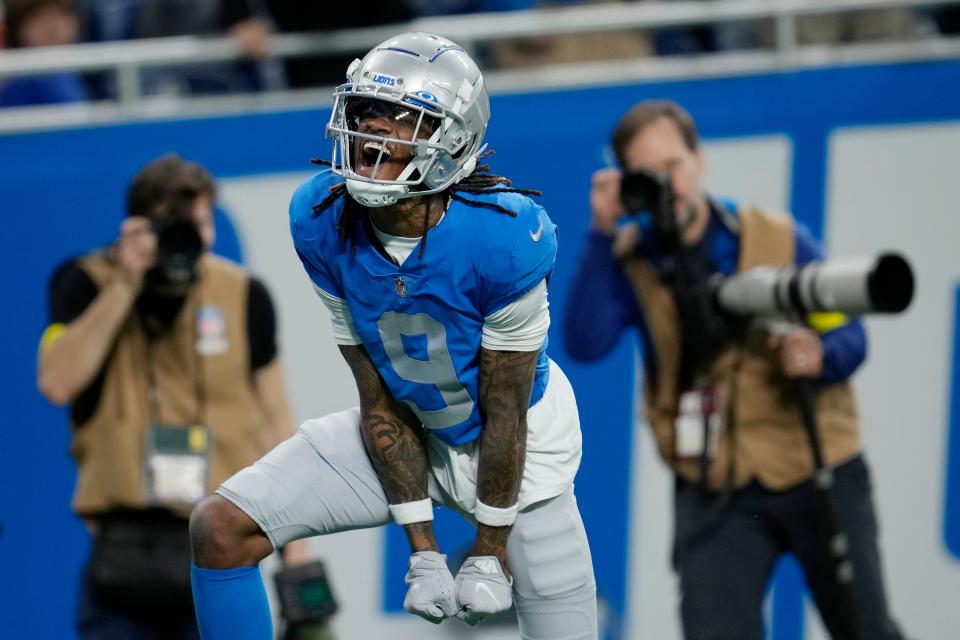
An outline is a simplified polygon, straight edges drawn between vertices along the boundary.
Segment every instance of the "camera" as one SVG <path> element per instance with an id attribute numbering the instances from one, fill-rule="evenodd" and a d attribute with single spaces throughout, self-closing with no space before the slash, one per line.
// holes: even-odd
<path id="1" fill-rule="evenodd" d="M 652 216 L 654 231 L 662 243 L 670 247 L 678 243 L 679 231 L 674 210 L 675 198 L 669 176 L 646 168 L 623 173 L 620 186 L 620 199 L 625 209 L 631 213 L 645 213 Z"/>
<path id="2" fill-rule="evenodd" d="M 914 291 L 914 275 L 905 257 L 895 253 L 885 253 L 873 258 L 838 259 L 812 263 L 799 267 L 758 267 L 717 281 L 715 288 L 716 301 L 723 310 L 741 316 L 800 315 L 815 311 L 833 311 L 851 315 L 861 315 L 871 313 L 900 313 L 910 305 Z"/>
<path id="3" fill-rule="evenodd" d="M 185 289 L 197 281 L 199 260 L 203 252 L 203 243 L 196 224 L 189 214 L 175 207 L 165 216 L 154 222 L 153 230 L 157 237 L 157 254 L 156 263 L 146 274 L 146 288 L 159 294 L 182 295 Z"/>
<path id="4" fill-rule="evenodd" d="M 620 190 L 620 198 L 626 210 L 630 212 L 647 212 L 655 215 L 659 213 L 672 211 L 674 198 L 668 177 L 649 169 L 644 168 L 633 172 L 624 172 L 621 179 Z"/>
<path id="5" fill-rule="evenodd" d="M 338 606 L 327 577 L 324 564 L 319 559 L 307 564 L 283 568 L 275 574 L 274 578 L 282 615 L 291 627 L 325 621 L 337 612 Z"/>

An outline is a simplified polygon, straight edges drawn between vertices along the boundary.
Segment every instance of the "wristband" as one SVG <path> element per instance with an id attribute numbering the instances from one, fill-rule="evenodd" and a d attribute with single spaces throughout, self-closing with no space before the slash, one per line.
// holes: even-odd
<path id="1" fill-rule="evenodd" d="M 432 521 L 434 516 L 432 500 L 429 497 L 424 499 L 417 501 L 389 505 L 389 510 L 395 522 L 400 525 L 404 525 L 422 522 Z"/>
<path id="2" fill-rule="evenodd" d="M 519 510 L 518 504 L 505 508 L 498 508 L 487 505 L 477 499 L 474 510 L 474 515 L 478 523 L 495 527 L 509 526 L 514 524 Z"/>

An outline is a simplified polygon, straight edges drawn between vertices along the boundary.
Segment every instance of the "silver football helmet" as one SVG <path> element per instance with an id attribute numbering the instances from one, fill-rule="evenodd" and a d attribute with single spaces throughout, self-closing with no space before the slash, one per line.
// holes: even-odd
<path id="1" fill-rule="evenodd" d="M 360 203 L 369 207 L 388 206 L 401 199 L 440 192 L 473 172 L 485 147 L 482 142 L 490 115 L 489 98 L 480 70 L 463 48 L 440 36 L 426 33 L 405 33 L 394 37 L 373 48 L 363 59 L 354 60 L 347 70 L 347 82 L 335 89 L 333 110 L 325 134 L 334 141 L 332 164 L 334 173 L 345 178 L 349 193 Z M 395 178 L 387 179 L 384 174 L 395 173 L 396 167 L 386 171 L 394 156 L 410 159 Z M 379 119 L 382 126 L 369 125 Z"/>

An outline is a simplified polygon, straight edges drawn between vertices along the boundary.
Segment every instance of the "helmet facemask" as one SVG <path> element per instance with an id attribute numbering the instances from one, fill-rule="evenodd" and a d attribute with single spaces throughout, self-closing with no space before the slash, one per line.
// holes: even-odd
<path id="1" fill-rule="evenodd" d="M 327 135 L 334 138 L 333 153 L 333 172 L 346 178 L 348 190 L 361 204 L 374 207 L 392 205 L 399 199 L 427 195 L 441 191 L 471 172 L 475 166 L 474 161 L 462 162 L 462 155 L 468 151 L 473 140 L 466 132 L 462 117 L 438 105 L 407 94 L 394 94 L 378 91 L 357 92 L 352 84 L 346 84 L 337 89 Z"/>
<path id="2" fill-rule="evenodd" d="M 403 184 L 416 185 L 418 176 L 410 162 L 418 152 L 417 140 L 429 142 L 438 125 L 437 119 L 433 116 L 426 116 L 422 110 L 415 110 L 389 102 L 365 98 L 345 99 L 345 117 L 348 130 L 349 151 L 342 159 L 345 167 L 359 176 L 381 183 L 397 182 Z"/>

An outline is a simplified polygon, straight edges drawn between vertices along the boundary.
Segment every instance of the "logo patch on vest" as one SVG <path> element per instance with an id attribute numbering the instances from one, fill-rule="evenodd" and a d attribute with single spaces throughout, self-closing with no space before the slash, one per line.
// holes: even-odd
<path id="1" fill-rule="evenodd" d="M 212 305 L 208 305 L 200 308 L 197 313 L 196 320 L 196 349 L 199 354 L 205 356 L 219 355 L 225 352 L 229 346 L 226 333 L 226 325 L 224 313 L 220 308 Z"/>
<path id="2" fill-rule="evenodd" d="M 395 291 L 398 296 L 402 297 L 406 297 L 408 292 L 406 283 L 402 277 L 396 277 L 394 280 Z"/>

